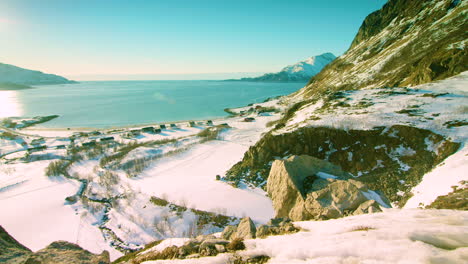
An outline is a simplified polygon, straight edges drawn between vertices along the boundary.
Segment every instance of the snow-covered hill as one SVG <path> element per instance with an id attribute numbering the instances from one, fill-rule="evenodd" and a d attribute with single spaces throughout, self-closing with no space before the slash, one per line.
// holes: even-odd
<path id="1" fill-rule="evenodd" d="M 288 66 L 284 67 L 281 71 L 274 73 L 268 73 L 258 77 L 248 78 L 243 78 L 239 81 L 246 81 L 269 82 L 307 82 L 313 76 L 317 74 L 328 64 L 334 60 L 337 57 L 331 53 L 325 53 L 320 55 L 311 57 L 304 60 Z"/>
<path id="2" fill-rule="evenodd" d="M 58 84 L 62 84 L 73 83 L 75 82 L 60 76 L 52 74 L 48 74 L 38 71 L 26 69 L 11 65 L 2 63 L 0 63 L 0 83 L 6 83 L 24 85 L 39 85 Z"/>

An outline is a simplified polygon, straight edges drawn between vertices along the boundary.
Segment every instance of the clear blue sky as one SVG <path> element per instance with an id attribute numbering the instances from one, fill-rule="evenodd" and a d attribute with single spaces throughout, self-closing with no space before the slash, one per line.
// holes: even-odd
<path id="1" fill-rule="evenodd" d="M 285 1 L 267 0 L 0 0 L 0 62 L 63 75 L 69 77 L 80 75 L 185 74 L 204 73 L 257 72 L 278 71 L 284 66 L 317 54 L 329 52 L 339 55 L 346 51 L 366 15 L 380 8 L 387 0 L 336 0 L 332 1 L 316 0 L 289 0 Z"/>

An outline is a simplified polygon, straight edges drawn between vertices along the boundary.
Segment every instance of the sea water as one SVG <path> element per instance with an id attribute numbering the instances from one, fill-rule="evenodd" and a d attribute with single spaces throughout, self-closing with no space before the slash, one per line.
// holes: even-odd
<path id="1" fill-rule="evenodd" d="M 15 91 L 1 92 L 0 96 L 3 100 L 0 112 L 1 117 L 13 115 L 27 117 L 51 115 L 59 115 L 59 118 L 40 125 L 41 127 L 58 128 L 89 127 L 98 128 L 167 122 L 183 120 L 198 120 L 209 119 L 226 116 L 224 109 L 243 106 L 252 103 L 262 102 L 268 98 L 291 93 L 303 87 L 305 83 L 275 83 L 216 81 L 88 81 L 75 84 L 40 86 L 34 89 Z"/>

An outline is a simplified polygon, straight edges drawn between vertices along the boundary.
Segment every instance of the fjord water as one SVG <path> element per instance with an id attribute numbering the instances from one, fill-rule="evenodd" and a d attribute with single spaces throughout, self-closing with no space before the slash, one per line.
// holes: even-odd
<path id="1" fill-rule="evenodd" d="M 244 106 L 250 103 L 262 102 L 267 98 L 291 93 L 304 86 L 304 83 L 270 83 L 248 82 L 208 81 L 89 81 L 76 84 L 40 86 L 35 89 L 15 91 L 15 103 L 20 110 L 20 115 L 26 117 L 50 115 L 58 114 L 59 118 L 40 125 L 42 127 L 56 128 L 79 127 L 88 127 L 103 128 L 110 127 L 187 120 L 199 120 L 227 116 L 223 109 Z"/>

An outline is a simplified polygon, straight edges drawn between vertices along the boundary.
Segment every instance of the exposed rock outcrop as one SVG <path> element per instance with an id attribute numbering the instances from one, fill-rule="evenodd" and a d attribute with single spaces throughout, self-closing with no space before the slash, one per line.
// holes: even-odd
<path id="1" fill-rule="evenodd" d="M 232 234 L 232 237 L 240 239 L 251 239 L 256 237 L 256 227 L 252 220 L 248 217 L 242 219 L 237 227 L 236 233 Z"/>
<path id="2" fill-rule="evenodd" d="M 387 128 L 382 127 L 371 130 L 343 130 L 326 127 L 304 127 L 289 133 L 276 135 L 268 133 L 245 153 L 243 160 L 236 164 L 227 172 L 226 179 L 235 182 L 243 181 L 253 185 L 265 187 L 272 165 L 275 158 L 293 155 L 307 155 L 328 161 L 339 166 L 345 171 L 357 176 L 362 175 L 356 179 L 366 184 L 369 188 L 383 192 L 392 202 L 402 206 L 409 197 L 410 190 L 420 182 L 423 175 L 429 171 L 458 149 L 460 145 L 428 130 L 400 125 L 395 125 Z M 414 155 L 397 155 L 401 148 L 414 150 Z M 439 147 L 432 150 L 426 146 L 429 140 Z M 397 195 L 400 190 L 409 194 L 404 196 Z M 407 167 L 401 167 L 405 163 Z"/>
<path id="3" fill-rule="evenodd" d="M 375 198 L 383 202 L 386 198 L 380 196 L 370 190 L 361 182 L 355 180 L 349 179 L 349 175 L 338 167 L 328 162 L 313 157 L 302 155 L 304 156 L 293 156 L 285 160 L 277 160 L 273 163 L 268 180 L 267 187 L 267 191 L 272 200 L 276 213 L 276 217 L 286 217 L 296 221 L 308 220 L 313 219 L 319 220 L 337 218 L 353 213 L 372 212 L 380 210 L 379 206 L 371 201 L 366 194 L 372 193 Z M 371 211 L 368 207 L 372 207 Z"/>

